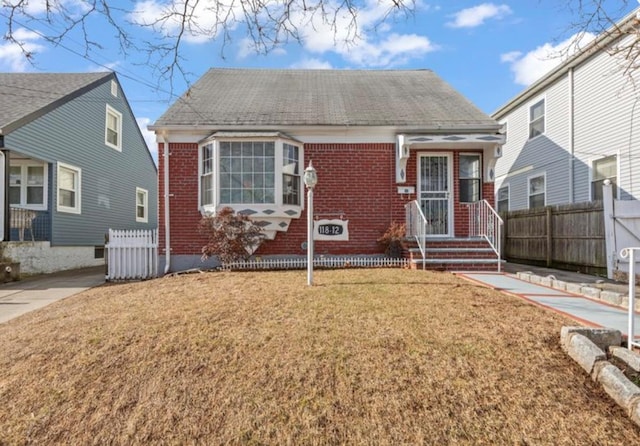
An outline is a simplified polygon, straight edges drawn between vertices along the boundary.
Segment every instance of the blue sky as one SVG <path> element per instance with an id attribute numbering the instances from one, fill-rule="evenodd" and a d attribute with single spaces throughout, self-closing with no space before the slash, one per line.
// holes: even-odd
<path id="1" fill-rule="evenodd" d="M 283 45 L 265 55 L 256 54 L 247 43 L 246 32 L 240 25 L 231 31 L 231 41 L 222 48 L 220 37 L 211 39 L 188 35 L 181 53 L 189 82 L 193 82 L 210 67 L 238 67 L 340 69 L 431 69 L 481 109 L 490 114 L 562 60 L 558 55 L 570 43 L 574 31 L 569 25 L 577 20 L 562 0 L 526 0 L 494 2 L 470 1 L 440 1 L 418 0 L 414 15 L 393 17 L 380 25 L 380 18 L 384 12 L 376 0 L 363 0 L 359 12 L 362 33 L 359 40 L 350 45 L 336 44 L 333 32 L 320 25 L 303 29 L 301 43 L 294 42 Z M 0 72 L 81 72 L 111 69 L 116 71 L 141 128 L 155 121 L 188 86 L 180 77 L 175 78 L 173 86 L 166 81 L 158 82 L 158 76 L 140 53 L 132 52 L 126 56 L 121 53 L 112 29 L 96 16 L 89 30 L 91 39 L 101 44 L 102 48 L 85 56 L 80 33 L 73 33 L 59 45 L 53 45 L 37 34 L 50 32 L 45 25 L 22 18 L 16 32 L 25 47 L 34 52 L 33 63 L 29 63 L 15 46 L 5 41 L 0 43 Z M 137 11 L 135 15 L 127 14 L 128 21 L 147 22 L 156 19 L 169 0 L 108 2 L 114 7 L 121 6 Z M 135 37 L 152 41 L 172 32 L 169 25 L 155 32 L 132 23 L 128 29 Z M 30 0 L 29 12 L 41 18 L 44 0 Z M 72 10 L 80 8 L 81 0 L 59 0 Z M 0 12 L 1 31 L 6 34 L 6 7 L 1 7 Z M 143 132 L 155 157 L 153 135 Z M 618 15 L 630 11 L 638 5 L 631 1 Z M 201 25 L 206 24 L 206 12 L 201 12 Z M 346 32 L 346 26 L 337 31 L 338 38 Z M 14 3 L 19 0 L 3 0 L 3 4 Z M 622 3 L 611 0 L 611 4 L 617 7 Z M 210 0 L 201 0 L 200 4 L 207 4 Z"/>

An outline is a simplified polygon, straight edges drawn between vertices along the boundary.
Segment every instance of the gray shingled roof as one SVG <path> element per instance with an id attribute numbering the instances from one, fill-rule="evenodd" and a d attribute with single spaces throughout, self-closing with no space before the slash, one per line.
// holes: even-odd
<path id="1" fill-rule="evenodd" d="M 100 72 L 96 73 L 0 73 L 0 134 L 6 134 L 58 106 L 68 101 L 101 82 L 104 78 L 114 76 L 109 72 Z"/>
<path id="2" fill-rule="evenodd" d="M 495 121 L 476 107 L 430 70 L 384 71 L 356 70 L 288 70 L 254 69 L 211 69 L 159 118 L 152 128 L 179 126 L 214 126 L 218 128 L 244 126 L 252 128 L 289 125 L 386 126 L 449 130 L 477 130 L 500 127 Z"/>

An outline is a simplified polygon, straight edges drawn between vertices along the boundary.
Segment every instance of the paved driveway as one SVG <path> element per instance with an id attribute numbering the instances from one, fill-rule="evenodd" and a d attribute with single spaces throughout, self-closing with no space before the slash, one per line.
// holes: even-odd
<path id="1" fill-rule="evenodd" d="M 28 312 L 45 306 L 51 303 L 78 293 L 92 287 L 105 283 L 105 272 L 104 267 L 100 267 L 79 269 L 30 277 L 20 281 L 0 284 L 0 323 L 5 322 Z"/>

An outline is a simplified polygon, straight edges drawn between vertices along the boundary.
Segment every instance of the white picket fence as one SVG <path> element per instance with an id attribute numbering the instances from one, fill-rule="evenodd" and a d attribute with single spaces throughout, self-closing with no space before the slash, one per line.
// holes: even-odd
<path id="1" fill-rule="evenodd" d="M 158 230 L 117 230 L 109 229 L 108 241 L 105 246 L 107 250 L 107 272 L 106 281 L 123 280 L 137 280 L 153 278 L 158 276 Z"/>

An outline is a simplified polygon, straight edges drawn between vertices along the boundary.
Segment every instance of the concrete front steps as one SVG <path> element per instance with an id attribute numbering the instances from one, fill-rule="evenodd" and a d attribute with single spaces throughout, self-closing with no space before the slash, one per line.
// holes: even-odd
<path id="1" fill-rule="evenodd" d="M 425 259 L 422 257 L 416 241 L 406 240 L 405 256 L 410 259 L 410 265 L 412 269 L 425 269 L 443 271 L 497 271 L 499 262 L 504 264 L 504 261 L 499 259 L 487 241 L 482 238 L 428 238 L 426 242 Z"/>

